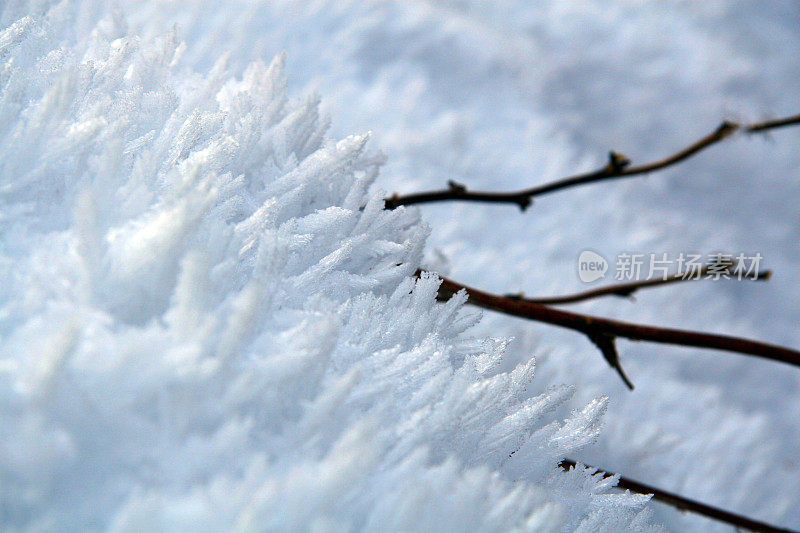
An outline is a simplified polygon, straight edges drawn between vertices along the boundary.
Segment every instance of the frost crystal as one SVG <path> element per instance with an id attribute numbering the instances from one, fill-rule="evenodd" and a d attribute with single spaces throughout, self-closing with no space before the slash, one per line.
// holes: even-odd
<path id="1" fill-rule="evenodd" d="M 562 424 L 548 414 L 571 394 L 566 388 L 531 398 L 532 362 L 503 375 L 490 372 L 503 354 L 503 343 L 470 338 L 468 330 L 477 317 L 462 310 L 463 297 L 436 303 L 437 278 L 414 279 L 427 232 L 415 209 L 382 210 L 381 195 L 368 191 L 382 159 L 366 147 L 366 135 L 330 142 L 316 97 L 287 99 L 280 55 L 269 66 L 255 62 L 236 80 L 221 57 L 207 77 L 194 74 L 181 65 L 182 46 L 175 32 L 152 40 L 130 35 L 121 17 L 103 16 L 97 23 L 70 2 L 43 9 L 12 3 L 6 8 L 0 46 L 0 260 L 4 282 L 0 292 L 0 522 L 5 530 L 490 530 L 596 530 L 645 529 L 644 497 L 609 493 L 610 482 L 583 470 L 564 474 L 555 467 L 564 454 L 593 440 L 606 402 L 598 400 Z"/>

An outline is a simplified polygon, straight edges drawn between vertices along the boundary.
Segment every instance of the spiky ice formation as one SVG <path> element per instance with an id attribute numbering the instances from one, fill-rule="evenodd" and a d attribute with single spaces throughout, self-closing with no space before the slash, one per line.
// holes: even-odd
<path id="1" fill-rule="evenodd" d="M 503 342 L 470 338 L 468 330 L 477 317 L 462 310 L 463 296 L 438 305 L 435 277 L 414 278 L 427 232 L 415 209 L 382 210 L 381 194 L 368 192 L 382 158 L 366 149 L 367 136 L 328 141 L 317 98 L 287 99 L 280 55 L 268 66 L 256 62 L 237 80 L 221 58 L 207 77 L 181 67 L 181 45 L 176 33 L 148 42 L 129 34 L 122 19 L 104 16 L 87 34 L 69 30 L 89 15 L 67 3 L 18 19 L 0 33 L 0 210 L 2 285 L 0 292 L 0 519 L 5 529 L 242 530 L 609 530 L 646 528 L 642 497 L 607 493 L 613 482 L 583 471 L 562 473 L 555 467 L 561 456 L 595 438 L 606 402 L 598 400 L 562 424 L 548 414 L 571 394 L 566 387 L 531 398 L 532 362 L 500 375 L 491 371 L 503 353 Z"/>

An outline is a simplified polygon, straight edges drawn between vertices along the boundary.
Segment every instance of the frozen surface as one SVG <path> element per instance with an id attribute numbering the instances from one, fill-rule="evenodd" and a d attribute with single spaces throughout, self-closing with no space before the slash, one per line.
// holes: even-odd
<path id="1" fill-rule="evenodd" d="M 570 449 L 600 437 L 572 455 L 652 484 L 784 526 L 800 528 L 800 371 L 738 355 L 620 342 L 621 357 L 637 389 L 631 394 L 583 337 L 489 314 L 469 329 L 468 311 L 433 306 L 431 280 L 409 291 L 405 278 L 423 260 L 463 282 L 496 291 L 555 294 L 582 289 L 574 268 L 579 252 L 589 247 L 610 258 L 621 252 L 760 252 L 775 275 L 769 283 L 706 282 L 641 292 L 635 302 L 611 299 L 580 305 L 577 309 L 643 322 L 747 336 L 800 347 L 799 131 L 736 138 L 666 172 L 611 185 L 595 185 L 542 198 L 524 215 L 513 207 L 447 203 L 383 214 L 378 208 L 381 193 L 436 188 L 453 178 L 474 188 L 514 189 L 596 167 L 612 148 L 641 163 L 667 154 L 715 128 L 722 119 L 755 120 L 798 113 L 800 10 L 793 2 L 688 3 L 454 2 L 121 3 L 114 19 L 99 2 L 49 15 L 62 23 L 19 22 L 0 38 L 2 81 L 1 266 L 10 282 L 0 288 L 1 518 L 19 526 L 69 523 L 136 527 L 152 517 L 175 525 L 214 516 L 210 529 L 234 523 L 288 525 L 315 515 L 319 525 L 383 526 L 404 518 L 477 527 L 476 515 L 497 529 L 533 516 L 530 526 L 626 528 L 641 501 L 609 497 L 594 481 L 556 475 L 552 464 Z M 656 520 L 671 530 L 728 531 L 723 527 L 652 504 Z M 573 412 L 576 434 L 560 440 L 540 431 Z M 1 14 L 3 27 L 42 9 L 11 2 Z M 288 93 L 278 67 L 257 67 L 285 51 Z M 528 454 L 504 458 L 526 438 Z"/>

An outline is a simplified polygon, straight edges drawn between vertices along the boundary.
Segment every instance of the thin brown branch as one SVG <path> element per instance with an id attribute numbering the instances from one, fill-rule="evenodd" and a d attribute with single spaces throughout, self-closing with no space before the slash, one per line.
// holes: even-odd
<path id="1" fill-rule="evenodd" d="M 518 191 L 512 192 L 469 191 L 465 185 L 450 180 L 446 189 L 402 195 L 397 194 L 385 199 L 386 209 L 393 209 L 399 206 L 444 201 L 466 201 L 492 203 L 510 203 L 518 205 L 523 212 L 529 207 L 535 197 L 572 187 L 605 180 L 626 178 L 649 173 L 669 167 L 685 160 L 739 131 L 750 133 L 759 133 L 788 126 L 800 124 L 800 114 L 789 117 L 750 124 L 741 124 L 725 121 L 712 132 L 672 155 L 653 162 L 636 166 L 630 166 L 630 160 L 617 152 L 610 152 L 608 164 L 595 171 L 566 178 L 546 184 Z"/>
<path id="2" fill-rule="evenodd" d="M 652 495 L 652 499 L 673 507 L 681 511 L 690 512 L 721 522 L 726 523 L 735 527 L 761 533 L 792 533 L 792 530 L 781 528 L 706 504 L 631 479 L 620 475 L 617 488 L 628 490 L 640 494 Z M 558 465 L 566 471 L 577 467 L 580 463 L 570 459 L 564 459 Z M 583 464 L 582 466 L 594 469 L 605 478 L 615 476 L 612 472 Z"/>
<path id="3" fill-rule="evenodd" d="M 730 336 L 643 325 L 582 314 L 553 308 L 543 305 L 492 294 L 469 287 L 443 277 L 438 293 L 440 298 L 446 299 L 462 290 L 466 291 L 469 303 L 476 306 L 514 316 L 577 331 L 587 336 L 601 351 L 605 359 L 620 375 L 629 387 L 633 388 L 622 369 L 614 342 L 617 338 L 719 350 L 760 357 L 800 367 L 800 352 L 787 348 L 767 343 Z"/>
<path id="4" fill-rule="evenodd" d="M 787 126 L 800 124 L 800 114 L 794 116 L 778 119 L 770 120 L 748 126 L 745 130 L 749 133 L 755 133 L 771 129 L 775 129 Z"/>
<path id="5" fill-rule="evenodd" d="M 630 297 L 637 291 L 641 289 L 667 285 L 681 282 L 698 280 L 705 276 L 709 273 L 710 266 L 705 266 L 690 278 L 683 274 L 676 274 L 662 278 L 658 278 L 612 285 L 572 294 L 559 296 L 530 298 L 520 295 L 508 294 L 506 298 L 532 303 L 546 305 L 554 305 L 575 303 L 605 296 Z M 771 277 L 771 271 L 768 270 L 756 273 L 754 277 L 745 279 L 765 281 Z"/>

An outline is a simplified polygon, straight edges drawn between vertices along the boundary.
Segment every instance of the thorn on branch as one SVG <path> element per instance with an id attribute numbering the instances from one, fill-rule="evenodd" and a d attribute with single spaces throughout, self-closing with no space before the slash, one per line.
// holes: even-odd
<path id="1" fill-rule="evenodd" d="M 614 370 L 615 369 L 623 381 L 630 390 L 634 390 L 634 386 L 625 373 L 621 365 L 619 355 L 615 343 L 616 337 L 602 333 L 586 333 L 589 339 L 601 352 L 604 358 Z"/>

